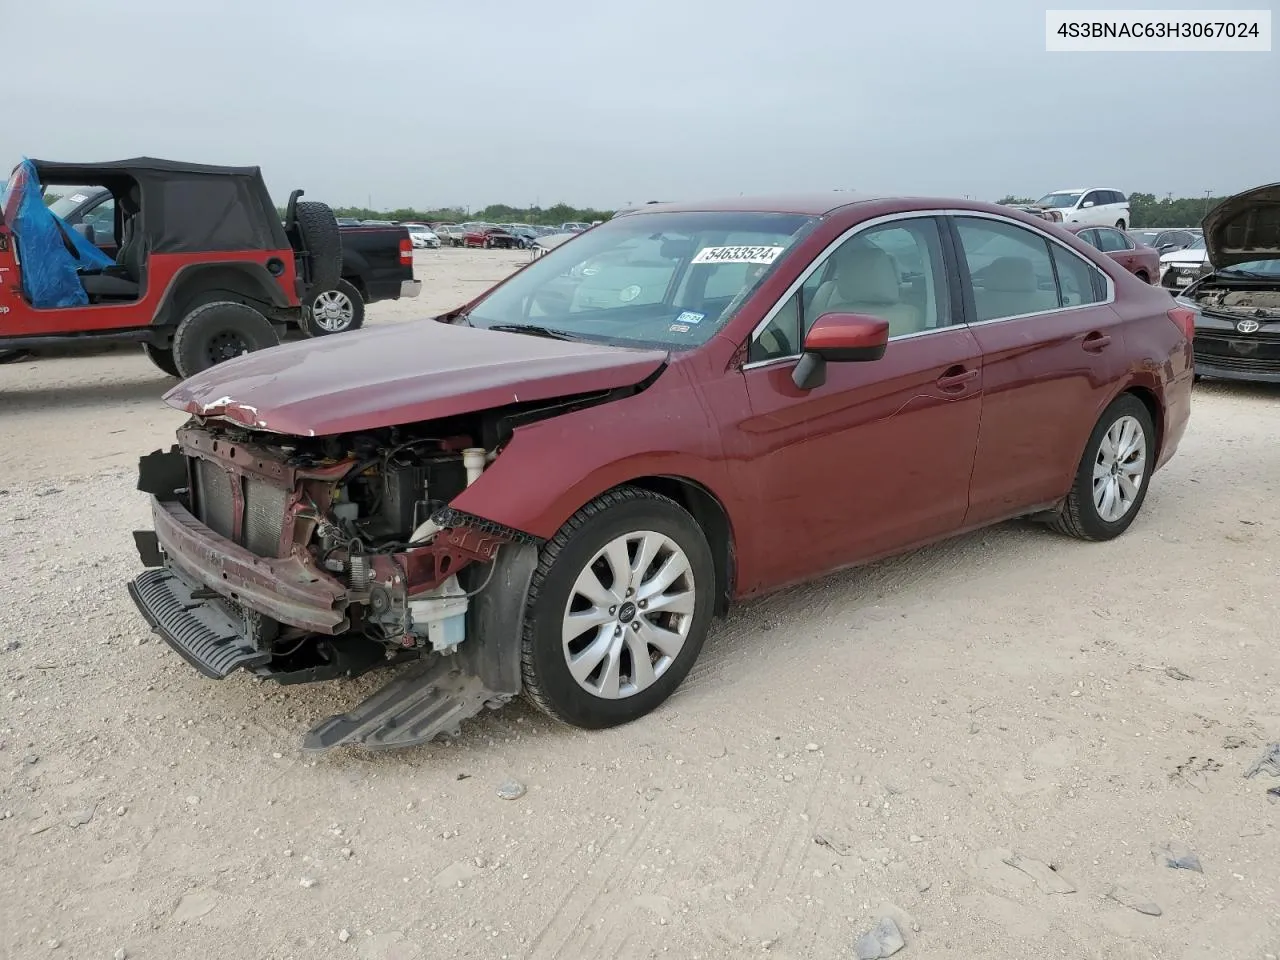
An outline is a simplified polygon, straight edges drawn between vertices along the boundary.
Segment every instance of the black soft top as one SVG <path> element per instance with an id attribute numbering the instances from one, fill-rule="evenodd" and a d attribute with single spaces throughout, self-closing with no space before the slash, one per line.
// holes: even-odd
<path id="1" fill-rule="evenodd" d="M 136 190 L 142 209 L 140 224 L 151 253 L 181 253 L 222 251 L 285 250 L 290 246 L 278 213 L 258 167 L 225 167 L 143 157 L 99 163 L 72 163 L 31 160 L 42 185 L 102 186 L 110 190 L 118 202 Z"/>

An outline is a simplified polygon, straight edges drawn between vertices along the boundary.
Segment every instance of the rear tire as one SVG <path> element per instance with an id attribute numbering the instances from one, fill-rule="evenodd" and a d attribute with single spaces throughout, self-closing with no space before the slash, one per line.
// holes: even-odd
<path id="1" fill-rule="evenodd" d="M 315 337 L 357 330 L 362 326 L 365 313 L 365 303 L 358 289 L 345 279 L 340 279 L 334 288 L 310 293 L 302 308 L 300 326 L 308 336 Z"/>
<path id="2" fill-rule="evenodd" d="M 523 686 L 527 697 L 544 712 L 560 721 L 583 728 L 604 728 L 632 721 L 652 711 L 671 695 L 692 668 L 710 627 L 715 589 L 714 563 L 705 537 L 693 517 L 673 500 L 640 488 L 622 487 L 600 496 L 577 512 L 543 548 L 529 588 L 521 644 Z"/>
<path id="3" fill-rule="evenodd" d="M 1155 461 L 1155 432 L 1151 416 L 1145 405 L 1132 394 L 1121 394 L 1102 414 L 1087 443 L 1070 492 L 1049 525 L 1059 532 L 1082 540 L 1095 541 L 1111 540 L 1127 530 L 1137 516 L 1145 499 Z"/>
<path id="4" fill-rule="evenodd" d="M 1151 282 L 1148 274 L 1144 271 L 1140 271 L 1135 272 L 1135 276 L 1142 281 L 1149 284 Z"/>
<path id="5" fill-rule="evenodd" d="M 155 366 L 163 372 L 172 377 L 182 377 L 176 364 L 173 349 L 159 347 L 145 342 L 142 347 L 144 353 Z"/>
<path id="6" fill-rule="evenodd" d="M 264 315 L 244 304 L 227 301 L 220 301 L 205 304 L 193 310 L 180 321 L 174 335 L 172 351 L 178 374 L 184 379 L 235 356 L 269 348 L 280 343 L 275 329 Z"/>
<path id="7" fill-rule="evenodd" d="M 1115 227 L 1120 230 L 1124 230 L 1126 227 L 1126 223 L 1124 219 L 1121 219 L 1116 222 Z"/>
<path id="8" fill-rule="evenodd" d="M 296 217 L 301 237 L 310 260 L 310 289 L 318 291 L 333 289 L 341 278 L 342 260 L 342 249 L 341 236 L 335 216 L 327 205 L 317 202 L 299 201 L 296 205 Z"/>

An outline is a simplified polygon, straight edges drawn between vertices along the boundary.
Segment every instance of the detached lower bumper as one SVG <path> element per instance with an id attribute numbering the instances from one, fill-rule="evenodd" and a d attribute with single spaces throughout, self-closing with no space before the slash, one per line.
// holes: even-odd
<path id="1" fill-rule="evenodd" d="M 230 609 L 210 598 L 195 584 L 168 568 L 152 568 L 143 572 L 129 584 L 129 594 L 154 632 L 204 676 L 220 680 L 237 669 L 252 669 L 269 662 L 270 653 L 256 649 L 247 636 L 243 621 Z"/>
<path id="2" fill-rule="evenodd" d="M 422 281 L 413 280 L 402 281 L 400 291 L 400 298 L 416 298 L 420 294 L 422 287 Z"/>

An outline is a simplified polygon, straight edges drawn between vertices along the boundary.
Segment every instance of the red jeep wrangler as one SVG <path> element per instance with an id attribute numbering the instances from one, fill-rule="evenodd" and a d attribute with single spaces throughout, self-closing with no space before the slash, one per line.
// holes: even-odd
<path id="1" fill-rule="evenodd" d="M 0 354 L 52 346 L 127 341 L 140 342 L 148 357 L 167 374 L 185 378 L 230 357 L 277 345 L 286 323 L 298 321 L 309 291 L 332 288 L 341 277 L 341 242 L 333 212 L 324 204 L 298 201 L 301 190 L 292 192 L 283 224 L 257 167 L 218 167 L 141 158 L 116 162 L 77 164 L 25 161 L 13 170 L 0 214 Z M 115 259 L 105 267 L 78 268 L 74 305 L 39 308 L 32 303 L 23 280 L 23 258 L 38 246 L 32 236 L 24 251 L 22 197 L 50 188 L 100 187 L 109 190 L 114 203 L 111 219 L 75 226 L 75 238 L 59 218 L 41 222 L 58 230 L 67 254 L 78 263 L 76 242 L 93 244 Z"/>

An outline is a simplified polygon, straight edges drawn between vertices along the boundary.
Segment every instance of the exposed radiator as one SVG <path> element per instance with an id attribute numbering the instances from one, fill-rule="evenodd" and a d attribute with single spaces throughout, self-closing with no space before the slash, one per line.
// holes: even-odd
<path id="1" fill-rule="evenodd" d="M 280 544 L 288 498 L 288 492 L 256 479 L 241 479 L 209 461 L 197 458 L 195 462 L 195 513 L 198 519 L 215 532 L 242 545 L 256 555 L 275 558 L 280 555 Z M 234 537 L 236 514 L 234 490 L 237 484 L 241 484 L 244 506 L 240 537 Z"/>

